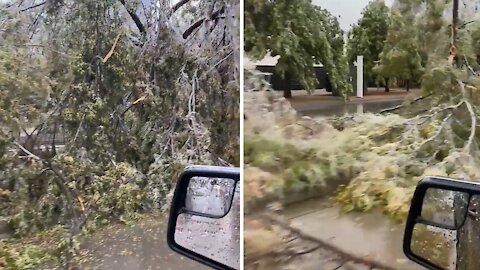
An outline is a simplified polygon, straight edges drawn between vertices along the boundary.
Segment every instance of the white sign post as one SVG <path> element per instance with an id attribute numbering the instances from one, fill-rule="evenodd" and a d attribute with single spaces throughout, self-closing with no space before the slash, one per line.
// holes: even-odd
<path id="1" fill-rule="evenodd" d="M 363 98 L 363 91 L 364 93 L 363 84 L 363 56 L 357 56 L 357 59 L 354 64 L 356 67 L 357 74 L 356 79 L 357 79 L 356 86 L 356 96 L 360 98 Z"/>

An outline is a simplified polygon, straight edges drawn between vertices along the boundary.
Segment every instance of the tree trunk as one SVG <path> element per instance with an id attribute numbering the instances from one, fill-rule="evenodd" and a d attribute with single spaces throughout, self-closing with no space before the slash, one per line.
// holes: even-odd
<path id="1" fill-rule="evenodd" d="M 459 0 L 454 0 L 453 3 L 452 22 L 452 36 L 453 44 L 450 44 L 456 48 L 457 46 L 457 40 L 459 20 Z M 460 60 L 458 56 L 456 54 L 454 58 L 454 62 L 458 68 L 459 67 L 460 67 Z"/>
<path id="2" fill-rule="evenodd" d="M 385 78 L 385 92 L 390 92 L 389 83 L 389 78 Z"/>
<path id="3" fill-rule="evenodd" d="M 452 46 L 453 45 L 456 46 L 457 32 L 458 23 L 459 17 L 458 19 L 459 13 L 459 0 L 454 0 L 453 3 L 452 22 L 452 30 L 453 38 L 452 36 L 453 42 Z"/>
<path id="4" fill-rule="evenodd" d="M 406 90 L 408 93 L 410 89 L 410 85 L 409 82 L 411 81 L 407 80 L 406 81 Z"/>
<path id="5" fill-rule="evenodd" d="M 287 100 L 288 99 L 292 98 L 291 87 L 290 80 L 290 76 L 287 72 L 287 74 L 285 74 L 284 83 L 284 88 L 283 86 L 284 92 L 284 96 Z"/>

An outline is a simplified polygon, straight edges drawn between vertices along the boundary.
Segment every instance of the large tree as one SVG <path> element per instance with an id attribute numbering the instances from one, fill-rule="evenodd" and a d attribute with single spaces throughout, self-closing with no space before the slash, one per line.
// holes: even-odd
<path id="1" fill-rule="evenodd" d="M 377 75 L 372 71 L 375 64 L 380 58 L 380 53 L 382 52 L 387 35 L 389 26 L 389 15 L 390 11 L 383 1 L 377 0 L 369 3 L 362 12 L 362 16 L 357 23 L 352 28 L 349 33 L 347 51 L 347 58 L 350 64 L 356 61 L 356 57 L 360 55 L 364 56 L 364 74 L 365 80 L 368 85 L 372 85 L 377 79 Z"/>
<path id="2" fill-rule="evenodd" d="M 272 57 L 279 56 L 276 72 L 287 79 L 296 79 L 309 91 L 314 89 L 317 83 L 313 67 L 315 63 L 324 65 L 328 71 L 330 80 L 335 93 L 346 97 L 351 91 L 351 86 L 348 80 L 348 68 L 343 50 L 343 33 L 339 26 L 337 19 L 327 11 L 315 6 L 308 0 L 277 0 L 273 1 L 255 0 L 246 0 L 245 5 L 245 50 L 248 55 L 256 59 L 262 59 L 268 52 Z M 287 83 L 285 91 L 285 97 L 291 97 L 291 93 Z"/>
<path id="3" fill-rule="evenodd" d="M 395 11 L 391 15 L 391 21 L 388 33 L 389 33 L 384 43 L 384 47 L 379 55 L 379 60 L 377 65 L 372 70 L 384 78 L 393 78 L 406 81 L 406 87 L 408 91 L 411 80 L 417 83 L 420 79 L 423 72 L 421 53 L 418 46 L 418 42 L 415 34 L 416 28 L 411 22 L 411 18 L 406 17 Z"/>

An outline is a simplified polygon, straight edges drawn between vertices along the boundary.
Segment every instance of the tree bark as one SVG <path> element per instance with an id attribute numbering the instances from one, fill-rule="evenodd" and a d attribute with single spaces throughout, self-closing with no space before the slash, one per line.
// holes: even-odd
<path id="1" fill-rule="evenodd" d="M 223 7 L 218 10 L 212 13 L 210 17 L 211 18 L 203 18 L 199 20 L 192 24 L 189 28 L 185 30 L 182 36 L 185 40 L 186 39 L 192 34 L 194 30 L 198 28 L 203 24 L 206 19 L 212 20 L 216 20 L 219 19 L 219 15 L 225 12 L 225 7 Z"/>
<path id="2" fill-rule="evenodd" d="M 177 11 L 179 9 L 184 5 L 188 3 L 191 0 L 182 0 L 180 1 L 172 7 L 171 13 L 173 13 Z"/>
<path id="3" fill-rule="evenodd" d="M 385 92 L 390 92 L 389 83 L 389 78 L 385 78 Z"/>
<path id="4" fill-rule="evenodd" d="M 119 0 L 122 5 L 123 5 L 130 16 L 134 22 L 138 29 L 142 35 L 142 36 L 146 34 L 146 31 L 144 26 L 137 14 L 135 12 L 128 10 L 126 5 L 125 0 Z"/>
<path id="5" fill-rule="evenodd" d="M 454 0 L 453 3 L 452 23 L 452 35 L 453 45 L 456 46 L 457 34 L 457 30 L 459 17 L 459 0 Z"/>
<path id="6" fill-rule="evenodd" d="M 452 22 L 452 43 L 451 45 L 456 48 L 457 46 L 457 36 L 459 21 L 459 0 L 454 0 L 453 3 Z M 456 66 L 459 67 L 460 67 L 460 63 L 459 58 L 457 55 L 455 55 L 454 60 Z"/>

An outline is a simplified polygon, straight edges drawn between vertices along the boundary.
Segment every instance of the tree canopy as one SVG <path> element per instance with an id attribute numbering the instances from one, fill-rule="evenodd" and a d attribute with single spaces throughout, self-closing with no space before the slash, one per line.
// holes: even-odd
<path id="1" fill-rule="evenodd" d="M 362 16 L 356 24 L 351 27 L 353 28 L 349 31 L 347 47 L 347 59 L 350 64 L 356 61 L 356 57 L 360 55 L 364 56 L 364 76 L 367 83 L 371 85 L 375 82 L 377 75 L 372 71 L 375 64 L 380 58 L 380 54 L 383 50 L 388 31 L 390 19 L 390 10 L 383 1 L 376 0 L 369 3 L 362 12 Z"/>
<path id="2" fill-rule="evenodd" d="M 380 54 L 379 55 L 379 61 L 378 66 L 371 70 L 386 78 L 394 78 L 402 80 L 406 80 L 419 81 L 423 71 L 422 61 L 419 50 L 417 46 L 418 43 L 413 33 L 417 30 L 411 23 L 408 18 L 404 17 L 397 12 L 392 12 L 389 30 L 384 45 Z"/>
<path id="3" fill-rule="evenodd" d="M 177 174 L 186 165 L 194 164 L 239 165 L 239 32 L 238 27 L 239 1 L 181 1 L 172 7 L 169 1 L 81 0 L 59 1 L 9 1 L 0 4 L 0 217 L 6 217 L 18 237 L 61 226 L 70 240 L 68 245 L 58 244 L 69 251 L 60 257 L 62 261 L 73 265 L 76 252 L 74 242 L 81 233 L 113 220 L 127 222 L 142 213 L 164 208 Z M 0 255 L 7 258 L 7 269 L 18 267 L 18 258 L 9 247 L 1 244 Z M 46 247 L 51 253 L 57 249 Z M 31 263 L 41 263 L 32 259 Z"/>
<path id="4" fill-rule="evenodd" d="M 257 0 L 245 0 L 245 50 L 247 54 L 255 59 L 262 59 L 268 52 L 272 57 L 280 56 L 275 70 L 283 77 L 287 74 L 291 78 L 297 79 L 307 90 L 314 90 L 317 83 L 313 68 L 313 64 L 323 64 L 328 71 L 331 83 L 336 92 L 345 96 L 351 92 L 351 86 L 348 80 L 348 68 L 344 54 L 343 32 L 339 26 L 338 20 L 326 10 L 312 5 L 311 0 L 277 0 L 273 1 Z"/>
<path id="5" fill-rule="evenodd" d="M 245 122 L 245 191 L 246 213 L 251 213 L 250 219 L 257 218 L 258 209 L 270 208 L 275 210 L 285 205 L 315 196 L 330 195 L 335 189 L 336 201 L 345 212 L 356 211 L 366 212 L 379 207 L 388 217 L 403 223 L 407 216 L 413 194 L 419 180 L 432 175 L 477 182 L 480 177 L 480 135 L 477 128 L 480 118 L 478 90 L 480 86 L 478 68 L 475 64 L 478 54 L 478 25 L 460 11 L 463 4 L 472 1 L 448 0 L 397 0 L 392 8 L 391 19 L 377 70 L 383 76 L 404 80 L 416 81 L 422 89 L 408 96 L 403 104 L 373 113 L 356 113 L 343 116 L 310 118 L 300 116 L 282 99 L 274 99 L 259 91 L 246 94 L 254 102 L 246 100 L 250 117 Z M 459 269 L 479 269 L 479 261 L 473 250 L 478 250 L 478 237 L 480 227 L 474 217 L 467 217 L 463 227 L 457 232 L 457 256 L 455 264 Z M 284 252 L 276 257 L 269 252 L 273 247 L 261 245 L 251 237 L 246 239 L 246 246 L 266 250 L 263 257 L 246 254 L 246 262 L 289 264 L 295 259 L 304 260 L 300 255 Z M 447 256 L 451 250 L 439 250 L 432 241 L 424 249 L 432 260 L 447 269 L 453 261 Z M 276 250 L 292 250 L 312 241 L 306 237 L 296 245 L 290 238 L 284 240 L 276 234 L 266 235 Z M 311 258 L 328 251 L 334 253 L 341 262 L 354 261 L 354 255 L 343 258 L 333 247 L 320 250 Z M 266 221 L 260 226 L 250 226 L 250 236 L 257 230 L 269 231 L 273 218 Z M 282 224 L 284 229 L 295 235 L 297 240 L 302 238 L 302 228 Z M 365 30 L 358 30 L 359 45 L 368 46 Z M 265 105 L 261 104 L 263 94 L 264 103 L 268 103 L 269 113 L 265 114 Z M 375 261 L 363 263 L 377 269 L 389 267 L 374 267 Z M 275 125 L 264 126 L 266 116 Z M 307 249 L 308 253 L 314 253 L 316 249 Z M 253 86 L 256 78 L 251 78 Z M 255 112 L 262 117 L 254 117 Z M 275 216 L 272 210 L 269 216 Z M 480 211 L 477 206 L 474 211 Z"/>

